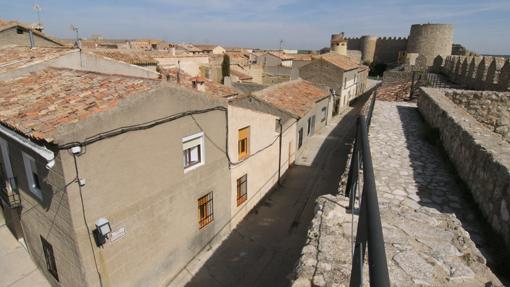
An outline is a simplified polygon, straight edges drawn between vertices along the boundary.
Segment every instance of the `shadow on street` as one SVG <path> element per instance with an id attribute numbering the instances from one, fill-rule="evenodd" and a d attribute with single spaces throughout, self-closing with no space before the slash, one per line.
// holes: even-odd
<path id="1" fill-rule="evenodd" d="M 350 150 L 355 130 L 356 119 L 361 106 L 366 101 L 367 95 L 357 99 L 350 111 L 346 113 L 334 128 L 328 134 L 324 134 L 324 129 L 314 136 L 326 137 L 315 158 L 310 166 L 293 166 L 287 173 L 281 187 L 277 187 L 264 198 L 243 220 L 208 260 L 188 284 L 189 287 L 201 286 L 288 286 L 293 278 L 293 271 L 305 242 L 308 228 L 314 213 L 315 201 L 318 196 L 325 194 L 337 194 L 341 175 L 345 168 L 348 154 Z"/>

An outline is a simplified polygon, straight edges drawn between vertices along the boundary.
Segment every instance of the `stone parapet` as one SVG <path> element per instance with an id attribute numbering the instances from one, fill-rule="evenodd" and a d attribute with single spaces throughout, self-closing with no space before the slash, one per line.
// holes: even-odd
<path id="1" fill-rule="evenodd" d="M 465 110 L 451 101 L 447 95 L 463 105 L 459 95 L 460 91 L 422 88 L 418 103 L 418 107 L 422 115 L 431 126 L 439 130 L 442 143 L 451 161 L 455 167 L 460 177 L 468 186 L 476 203 L 494 231 L 502 236 L 509 252 L 510 246 L 510 144 L 481 123 Z M 472 95 L 474 99 L 475 94 L 470 92 L 466 95 Z"/>
<path id="2" fill-rule="evenodd" d="M 481 90 L 508 91 L 510 88 L 510 63 L 508 58 L 485 56 L 448 56 L 444 58 L 437 56 L 434 61 L 432 70 L 437 73 L 441 73 L 447 76 L 449 80 L 468 89 Z"/>
<path id="3" fill-rule="evenodd" d="M 465 110 L 478 121 L 494 132 L 502 136 L 506 140 L 510 142 L 510 92 L 479 91 L 451 90 L 444 93 L 446 97 Z"/>

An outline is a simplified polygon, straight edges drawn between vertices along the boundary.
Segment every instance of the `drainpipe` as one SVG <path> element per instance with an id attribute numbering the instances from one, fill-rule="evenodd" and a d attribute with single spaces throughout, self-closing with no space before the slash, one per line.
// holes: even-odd
<path id="1" fill-rule="evenodd" d="M 31 49 L 34 48 L 35 45 L 34 40 L 33 32 L 30 28 L 29 31 L 29 37 L 30 47 Z"/>
<path id="2" fill-rule="evenodd" d="M 278 165 L 279 163 L 278 170 L 278 185 L 281 186 L 281 160 L 282 142 L 282 134 L 283 130 L 282 126 L 281 119 L 278 119 L 279 129 L 279 158 Z"/>

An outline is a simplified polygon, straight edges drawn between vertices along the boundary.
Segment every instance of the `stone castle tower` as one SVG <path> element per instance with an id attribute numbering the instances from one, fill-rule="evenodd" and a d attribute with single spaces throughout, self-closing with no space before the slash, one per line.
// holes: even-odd
<path id="1" fill-rule="evenodd" d="M 337 34 L 332 34 L 331 37 L 331 47 L 330 51 L 334 53 L 338 53 L 338 54 L 347 56 L 347 39 L 344 38 L 344 32 Z"/>
<path id="2" fill-rule="evenodd" d="M 348 50 L 361 51 L 361 60 L 366 63 L 377 62 L 395 66 L 407 59 L 416 59 L 419 55 L 421 59 L 426 59 L 427 66 L 432 66 L 435 57 L 439 55 L 444 58 L 452 53 L 453 37 L 453 26 L 450 24 L 415 24 L 411 26 L 409 38 L 395 37 L 380 37 L 367 35 L 357 38 L 345 38 L 343 33 L 331 35 L 331 51 L 346 55 L 348 54 Z"/>
<path id="3" fill-rule="evenodd" d="M 439 55 L 444 59 L 446 56 L 451 55 L 453 42 L 453 26 L 449 24 L 413 24 L 411 27 L 407 45 L 407 54 L 417 54 L 425 56 L 427 61 L 427 65 L 431 66 L 435 57 Z"/>

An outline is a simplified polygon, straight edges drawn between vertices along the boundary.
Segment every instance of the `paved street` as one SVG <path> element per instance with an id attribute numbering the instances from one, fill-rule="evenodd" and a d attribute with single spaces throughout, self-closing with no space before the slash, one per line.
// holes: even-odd
<path id="1" fill-rule="evenodd" d="M 5 222 L 2 211 L 0 210 L 0 281 L 0 287 L 43 287 L 50 286 L 49 284 L 40 271 L 33 262 L 26 250 L 14 237 L 5 224 Z"/>
<path id="2" fill-rule="evenodd" d="M 238 226 L 216 251 L 187 286 L 288 286 L 292 279 L 292 273 L 306 239 L 306 234 L 313 215 L 315 200 L 319 195 L 338 192 L 339 179 L 341 172 L 345 167 L 346 157 L 350 147 L 346 144 L 351 142 L 358 108 L 347 110 L 345 114 L 335 119 L 319 132 L 302 148 L 302 154 L 298 156 L 297 165 L 290 169 L 282 187 L 277 189 L 264 199 Z"/>

